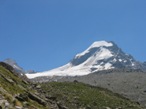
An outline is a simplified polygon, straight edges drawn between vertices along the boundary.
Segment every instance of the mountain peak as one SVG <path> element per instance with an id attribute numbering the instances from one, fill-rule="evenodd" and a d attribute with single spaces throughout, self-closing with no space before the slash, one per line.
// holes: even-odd
<path id="1" fill-rule="evenodd" d="M 104 41 L 97 41 L 93 43 L 90 47 L 90 48 L 99 47 L 105 46 L 106 47 L 113 46 L 113 43 L 112 42 Z"/>
<path id="2" fill-rule="evenodd" d="M 83 52 L 76 55 L 75 57 L 80 57 L 88 53 L 94 49 L 96 48 L 105 47 L 110 47 L 114 45 L 114 43 L 113 42 L 103 41 L 97 41 L 93 43 L 92 43 L 90 47 L 88 48 Z"/>
<path id="3" fill-rule="evenodd" d="M 110 41 L 96 41 L 88 48 L 84 51 L 78 54 L 67 64 L 58 68 L 48 71 L 38 73 L 34 74 L 27 74 L 28 77 L 31 78 L 42 76 L 80 76 L 85 75 L 99 71 L 103 70 L 114 69 L 128 68 L 129 69 L 141 69 L 143 65 L 137 61 L 130 55 L 128 55 L 121 50 L 114 42 Z"/>

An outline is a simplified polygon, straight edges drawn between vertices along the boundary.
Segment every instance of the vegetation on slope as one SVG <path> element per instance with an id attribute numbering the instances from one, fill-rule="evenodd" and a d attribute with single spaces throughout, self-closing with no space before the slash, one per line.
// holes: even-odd
<path id="1" fill-rule="evenodd" d="M 41 86 L 44 91 L 45 91 L 44 93 L 49 97 L 56 100 L 59 104 L 61 104 L 69 109 L 141 109 L 140 106 L 128 100 L 117 94 L 113 94 L 113 93 L 105 89 L 104 89 L 97 87 L 90 86 L 82 83 L 74 82 L 70 83 L 72 82 L 52 82 L 50 83 L 42 83 Z"/>
<path id="2" fill-rule="evenodd" d="M 4 108 L 13 109 L 17 108 L 20 109 L 24 108 L 29 109 L 49 109 L 47 108 L 46 108 L 47 106 L 46 107 L 44 106 L 37 102 L 36 99 L 31 99 L 29 96 L 30 92 L 35 92 L 31 89 L 31 85 L 27 79 L 21 79 L 25 77 L 22 76 L 21 78 L 19 75 L 16 74 L 18 73 L 13 72 L 13 68 L 10 66 L 6 64 L 1 62 L 0 65 L 0 109 L 6 109 Z M 32 96 L 34 96 L 33 93 Z"/>
<path id="3" fill-rule="evenodd" d="M 14 71 L 12 67 L 4 63 L 0 63 L 0 109 L 52 109 L 142 109 L 139 105 L 128 100 L 124 98 L 117 94 L 113 94 L 113 93 L 105 89 L 100 88 L 87 85 L 82 83 L 74 82 L 66 82 L 58 83 L 60 82 L 37 83 L 33 83 L 29 82 L 25 76 L 23 75 L 18 74 Z"/>

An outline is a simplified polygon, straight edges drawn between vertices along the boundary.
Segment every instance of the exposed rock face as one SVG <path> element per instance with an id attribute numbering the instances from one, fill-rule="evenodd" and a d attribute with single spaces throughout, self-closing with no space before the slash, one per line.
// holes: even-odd
<path id="1" fill-rule="evenodd" d="M 5 59 L 3 62 L 10 65 L 11 66 L 12 66 L 15 71 L 15 72 L 19 73 L 24 74 L 27 72 L 17 64 L 15 60 L 14 62 L 14 60 L 9 58 L 10 59 Z"/>
<path id="2" fill-rule="evenodd" d="M 26 82 L 30 80 L 26 77 L 27 76 L 23 74 L 18 72 L 15 72 L 15 69 L 10 65 L 4 62 L 0 62 L 0 65 L 7 69 L 8 70 L 15 75 L 18 76 L 24 80 L 24 82 L 28 83 Z M 5 78 L 4 75 L 3 77 Z M 7 77 L 6 79 L 8 80 Z"/>
<path id="3" fill-rule="evenodd" d="M 46 100 L 41 99 L 39 96 L 32 93 L 28 93 L 28 97 L 33 100 L 36 101 L 41 104 L 45 106 L 48 104 L 44 101 Z"/>
<path id="4" fill-rule="evenodd" d="M 146 72 L 146 62 L 143 62 L 143 68 Z"/>
<path id="5" fill-rule="evenodd" d="M 4 67 L 8 70 L 12 72 L 14 72 L 14 68 L 10 65 L 3 62 L 0 62 L 0 65 Z"/>

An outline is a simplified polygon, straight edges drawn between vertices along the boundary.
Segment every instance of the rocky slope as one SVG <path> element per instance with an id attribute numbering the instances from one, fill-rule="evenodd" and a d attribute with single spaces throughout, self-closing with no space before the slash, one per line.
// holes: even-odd
<path id="1" fill-rule="evenodd" d="M 65 77 L 59 78 L 58 76 L 57 80 L 61 82 L 66 81 L 76 81 L 74 80 L 84 83 L 89 84 L 93 86 L 96 86 L 105 88 L 112 91 L 113 92 L 120 94 L 133 101 L 137 102 L 142 105 L 145 106 L 146 106 L 146 72 L 144 72 L 140 70 L 122 69 L 118 69 L 116 70 L 108 70 L 96 72 L 88 75 L 83 76 L 69 77 Z M 53 78 L 52 79 L 53 81 Z"/>
<path id="2" fill-rule="evenodd" d="M 66 82 L 58 83 L 60 82 L 42 83 L 33 83 L 31 82 L 23 75 L 20 76 L 11 66 L 5 63 L 1 62 L 0 65 L 0 109 L 142 109 L 142 107 L 136 103 L 132 102 L 129 100 L 117 94 L 115 94 L 107 90 L 101 88 L 89 86 L 82 83 L 78 83 L 77 81 L 71 82 L 73 83 Z"/>
<path id="3" fill-rule="evenodd" d="M 0 108 L 3 109 L 47 109 L 51 106 L 50 105 L 48 102 L 44 107 L 45 102 L 42 98 L 37 95 L 35 90 L 33 90 L 31 84 L 28 80 L 24 75 L 20 75 L 16 72 L 15 71 L 11 66 L 5 63 L 1 62 L 0 63 Z"/>

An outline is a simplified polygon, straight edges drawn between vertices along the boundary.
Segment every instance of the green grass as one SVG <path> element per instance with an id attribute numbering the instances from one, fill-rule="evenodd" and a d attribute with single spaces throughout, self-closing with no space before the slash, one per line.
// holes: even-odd
<path id="1" fill-rule="evenodd" d="M 13 96 L 15 94 L 24 92 L 25 88 L 27 87 L 26 84 L 25 84 L 21 81 L 23 80 L 19 78 L 12 73 L 6 69 L 4 67 L 0 66 L 0 86 L 5 88 L 5 89 L 7 92 L 12 94 Z M 11 83 L 4 78 L 7 78 L 13 81 L 15 82 L 13 83 Z"/>
<path id="2" fill-rule="evenodd" d="M 104 108 L 109 107 L 112 109 L 114 109 L 120 107 L 123 109 L 141 109 L 140 106 L 124 98 L 117 94 L 113 94 L 113 93 L 107 90 L 101 88 L 95 87 L 91 87 L 91 86 L 80 83 L 76 83 L 62 82 L 63 83 L 56 82 L 52 82 L 50 83 L 40 84 L 42 85 L 42 89 L 45 90 L 49 97 L 50 96 L 56 97 L 57 101 L 61 102 L 63 104 L 71 109 L 85 108 L 94 109 L 106 109 Z"/>
<path id="3" fill-rule="evenodd" d="M 28 108 L 29 109 L 49 109 L 49 107 L 46 108 L 46 107 L 42 105 L 37 102 L 30 99 L 28 99 L 28 101 L 23 102 L 16 99 L 15 96 L 15 95 L 24 94 L 27 92 L 36 92 L 32 89 L 29 89 L 30 85 L 31 84 L 25 84 L 25 82 L 20 78 L 16 75 L 8 70 L 2 66 L 0 64 L 0 95 L 1 95 L 13 106 L 24 106 Z M 26 103 L 26 104 L 23 103 L 27 102 Z"/>

